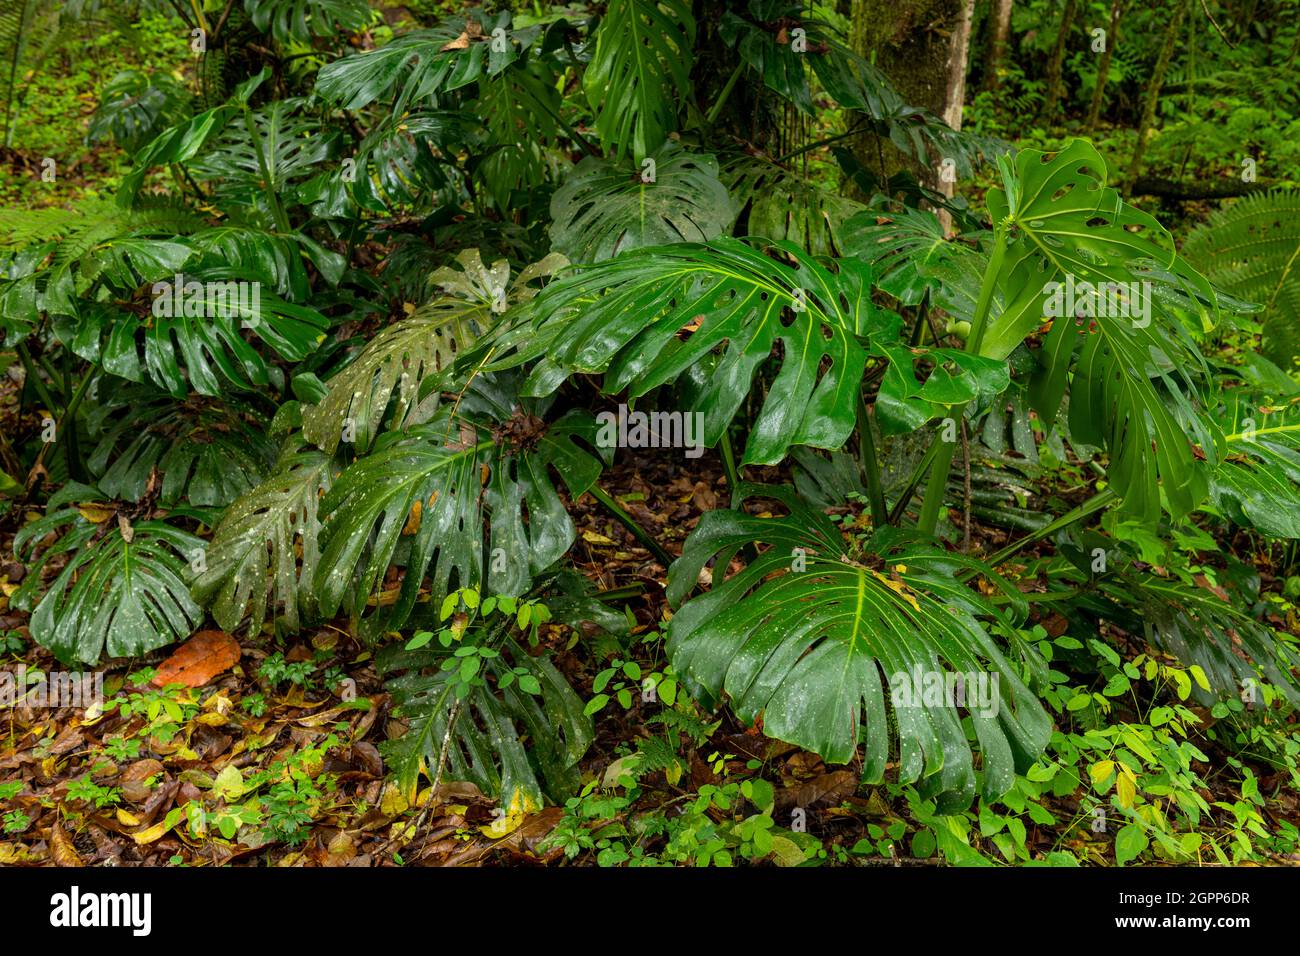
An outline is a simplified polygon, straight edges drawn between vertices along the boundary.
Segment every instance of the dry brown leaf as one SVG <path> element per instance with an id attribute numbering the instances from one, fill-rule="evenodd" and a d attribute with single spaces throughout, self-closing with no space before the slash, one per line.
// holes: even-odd
<path id="1" fill-rule="evenodd" d="M 57 866 L 66 867 L 80 867 L 85 865 L 75 848 L 72 841 L 64 830 L 59 822 L 55 822 L 52 828 L 49 840 L 51 858 Z"/>
<path id="2" fill-rule="evenodd" d="M 233 667 L 239 660 L 241 652 L 240 646 L 234 638 L 219 630 L 199 631 L 159 666 L 152 682 L 156 686 L 161 687 L 176 683 L 189 687 L 200 687 L 217 675 Z"/>

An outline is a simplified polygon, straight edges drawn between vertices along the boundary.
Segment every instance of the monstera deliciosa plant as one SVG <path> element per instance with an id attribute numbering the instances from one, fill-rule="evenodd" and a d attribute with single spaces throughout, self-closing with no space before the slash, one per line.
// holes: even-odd
<path id="1" fill-rule="evenodd" d="M 511 15 L 473 10 L 359 53 L 337 38 L 367 22 L 361 3 L 246 0 L 204 53 L 202 95 L 180 104 L 174 82 L 130 76 L 102 102 L 95 130 L 134 146 L 134 166 L 113 198 L 58 210 L 3 212 L 0 327 L 26 372 L 24 399 L 46 428 L 3 448 L 8 500 L 46 509 L 14 543 L 31 570 L 13 603 L 32 609 L 31 634 L 67 662 L 145 653 L 197 630 L 208 612 L 222 628 L 285 633 L 344 614 L 367 639 L 434 625 L 449 595 L 519 602 L 547 592 L 576 537 L 570 506 L 585 494 L 636 525 L 600 483 L 618 453 L 598 442 L 595 410 L 614 400 L 703 415 L 703 442 L 723 459 L 728 489 L 672 558 L 644 529 L 635 529 L 668 571 L 670 663 L 692 696 L 837 764 L 860 760 L 864 780 L 916 780 L 948 810 L 1007 790 L 1044 749 L 1053 723 L 1037 692 L 1045 664 L 1024 634 L 1027 600 L 1006 562 L 1029 543 L 1051 540 L 1080 596 L 1072 614 L 1134 618 L 1161 648 L 1202 666 L 1214 695 L 1255 673 L 1293 695 L 1294 648 L 1252 615 L 1168 581 L 1144 587 L 1127 544 L 1091 530 L 1105 512 L 1159 535 L 1200 509 L 1276 537 L 1300 535 L 1300 423 L 1284 399 L 1235 387 L 1197 351 L 1198 336 L 1243 302 L 1221 296 L 1177 255 L 1169 232 L 1118 194 L 1099 153 L 1083 139 L 1047 155 L 957 133 L 904 98 L 826 22 L 780 0 L 720 5 L 706 41 L 689 3 L 611 0 L 596 14 Z M 502 624 L 488 678 L 457 682 L 438 643 L 383 657 L 409 734 L 387 754 L 404 786 L 444 765 L 522 807 L 556 795 L 592 738 L 589 716 L 550 657 Z M 1095 470 L 1090 497 L 985 513 L 1019 535 L 999 554 L 974 554 L 952 520 L 973 445 L 1006 447 L 1007 409 L 1019 457 L 1066 445 Z M 816 93 L 835 102 L 870 156 L 890 149 L 904 172 L 868 174 L 853 148 L 837 148 L 845 189 L 811 180 L 801 158 L 826 144 L 806 135 Z M 979 707 L 904 693 L 912 674 L 987 675 L 995 696 Z M 943 159 L 964 176 L 996 164 L 985 219 L 924 183 Z M 237 76 L 252 44 L 312 44 L 316 54 Z M 191 290 L 186 308 L 159 310 L 159 288 Z M 256 297 L 219 296 L 226 283 L 256 284 Z M 950 236 L 932 210 L 942 205 L 963 228 Z M 827 513 L 863 510 L 850 529 Z M 755 483 L 758 465 L 790 483 Z"/>

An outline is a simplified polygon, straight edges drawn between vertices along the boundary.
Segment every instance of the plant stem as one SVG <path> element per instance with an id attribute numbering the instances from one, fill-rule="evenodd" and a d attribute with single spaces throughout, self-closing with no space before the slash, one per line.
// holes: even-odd
<path id="1" fill-rule="evenodd" d="M 720 449 L 730 493 L 730 507 L 734 508 L 736 504 L 741 477 L 729 433 L 724 431 L 720 444 Z"/>
<path id="2" fill-rule="evenodd" d="M 266 157 L 263 150 L 263 141 L 257 130 L 251 109 L 245 105 L 244 110 L 245 125 L 250 135 L 264 183 L 264 192 L 278 228 L 283 235 L 291 232 L 289 221 L 276 192 Z"/>
<path id="3" fill-rule="evenodd" d="M 883 492 L 878 457 L 869 410 L 860 388 L 857 395 L 857 429 L 859 441 L 859 464 L 861 473 L 867 488 L 874 529 L 882 528 L 888 521 L 888 514 Z"/>
<path id="4" fill-rule="evenodd" d="M 858 135 L 864 128 L 865 124 L 854 127 L 848 131 L 822 139 L 801 147 L 777 158 L 772 162 L 780 164 L 798 156 L 838 141 Z"/>
<path id="5" fill-rule="evenodd" d="M 24 367 L 27 379 L 30 381 L 38 396 L 45 405 L 48 412 L 52 415 L 57 405 L 53 400 L 52 396 L 43 380 L 41 380 L 39 373 L 25 344 L 20 342 L 16 347 L 16 351 Z"/>
<path id="6" fill-rule="evenodd" d="M 1058 518 L 1041 528 L 1021 538 L 985 559 L 987 564 L 995 567 L 1009 557 L 1029 544 L 1055 533 L 1057 531 L 1102 509 L 1117 497 L 1113 490 L 1107 487 Z M 963 572 L 959 577 L 968 577 L 973 572 Z"/>
<path id="7" fill-rule="evenodd" d="M 705 123 L 707 127 L 712 127 L 722 110 L 745 68 L 745 61 L 741 58 L 723 88 L 705 116 Z"/>
<path id="8" fill-rule="evenodd" d="M 669 567 L 674 559 L 614 498 L 594 483 L 587 491 L 622 523 L 651 553 L 665 568 Z"/>
<path id="9" fill-rule="evenodd" d="M 75 425 L 75 416 L 93 381 L 97 378 L 99 371 L 97 367 L 91 366 L 77 386 L 62 416 L 58 427 L 60 432 L 69 429 L 65 452 L 68 457 L 69 474 L 79 480 L 85 477 L 81 465 Z"/>
<path id="10" fill-rule="evenodd" d="M 917 489 L 925 477 L 937 451 L 937 443 L 932 443 L 914 471 L 903 493 L 896 502 L 889 516 L 889 523 L 897 524 L 900 520 Z"/>
<path id="11" fill-rule="evenodd" d="M 932 465 L 918 521 L 919 530 L 928 535 L 934 535 L 946 488 L 948 475 L 957 444 L 955 434 L 952 442 L 943 441 L 941 432 L 934 437 L 939 446 Z M 995 242 L 982 282 L 971 332 L 964 351 L 978 356 L 987 325 L 987 321 L 998 276 L 1006 250 L 1006 229 L 999 226 L 995 233 Z M 964 413 L 967 403 L 950 407 L 954 422 L 964 422 Z"/>

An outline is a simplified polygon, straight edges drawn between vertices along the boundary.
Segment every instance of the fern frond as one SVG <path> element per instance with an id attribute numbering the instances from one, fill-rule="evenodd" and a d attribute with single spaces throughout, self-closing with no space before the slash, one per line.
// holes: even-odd
<path id="1" fill-rule="evenodd" d="M 1277 190 L 1247 196 L 1213 214 L 1208 222 L 1194 231 L 1183 247 L 1183 256 L 1218 286 L 1233 295 L 1259 303 L 1263 306 L 1264 352 L 1274 362 L 1289 371 L 1300 354 L 1300 257 L 1300 190 Z"/>
<path id="2" fill-rule="evenodd" d="M 103 243 L 125 234 L 143 232 L 172 235 L 189 233 L 202 226 L 202 219 L 175 201 L 154 199 L 140 202 L 134 209 L 123 210 L 110 200 L 85 200 L 71 208 L 55 207 L 36 209 L 0 208 L 0 250 L 16 250 L 41 242 L 58 241 L 59 245 L 52 263 L 55 267 L 71 263 Z"/>

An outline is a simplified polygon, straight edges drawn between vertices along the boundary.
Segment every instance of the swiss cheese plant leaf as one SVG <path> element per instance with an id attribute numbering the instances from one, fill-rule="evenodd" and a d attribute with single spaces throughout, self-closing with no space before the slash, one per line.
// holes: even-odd
<path id="1" fill-rule="evenodd" d="M 309 279 L 298 245 L 290 238 L 252 227 L 224 225 L 198 231 L 186 237 L 186 244 L 194 250 L 196 268 L 218 269 L 223 267 L 243 280 L 260 282 L 263 288 L 291 301 L 304 301 L 310 293 Z"/>
<path id="2" fill-rule="evenodd" d="M 921 779 L 944 807 L 965 807 L 976 792 L 976 773 L 966 719 L 982 756 L 983 792 L 988 798 L 1005 792 L 1040 754 L 1050 735 L 1052 722 L 984 622 L 1007 623 L 993 603 L 955 578 L 959 571 L 976 570 L 1014 603 L 1019 595 L 986 567 L 892 528 L 880 532 L 854 557 L 837 527 L 824 514 L 805 505 L 789 488 L 743 485 L 742 499 L 773 497 L 789 511 L 785 517 L 757 517 L 736 509 L 707 511 L 669 573 L 669 600 L 679 607 L 669 626 L 667 650 L 683 683 L 707 705 L 725 701 L 748 724 L 762 718 L 764 733 L 817 753 L 829 763 L 850 763 L 864 741 L 863 779 L 881 782 L 893 749 L 891 727 L 896 728 L 899 775 L 904 782 Z M 711 560 L 716 578 L 708 592 L 683 602 Z M 761 552 L 724 581 L 723 570 L 756 542 Z M 964 707 L 935 689 L 952 686 L 961 674 Z M 1020 647 L 1027 663 L 1035 652 Z"/>
<path id="3" fill-rule="evenodd" d="M 1029 393 L 1041 420 L 1055 422 L 1067 376 L 1070 395 L 1068 414 L 1070 440 L 1106 449 L 1111 454 L 1107 475 L 1126 512 L 1155 521 L 1163 507 L 1176 516 L 1188 514 L 1204 499 L 1215 452 L 1212 434 L 1198 412 L 1196 372 L 1204 363 L 1193 344 L 1171 325 L 1138 327 L 1127 319 L 1066 317 L 1055 319 L 1039 353 L 1043 365 Z"/>
<path id="4" fill-rule="evenodd" d="M 595 125 L 602 144 L 617 158 L 631 154 L 637 163 L 657 150 L 677 125 L 677 103 L 689 97 L 696 27 L 690 4 L 682 0 L 610 0 L 595 32 L 594 51 L 582 77 L 583 89 L 595 116 Z"/>
<path id="5" fill-rule="evenodd" d="M 493 31 L 510 29 L 510 13 L 505 10 L 493 18 L 481 19 L 475 16 L 449 19 L 433 28 L 402 34 L 379 48 L 330 62 L 318 72 L 315 92 L 326 101 L 354 111 L 378 100 L 392 103 L 392 114 L 401 115 L 411 108 L 430 105 L 435 96 L 465 87 L 483 77 L 497 74 L 510 65 L 536 36 L 538 31 L 512 31 L 507 43 L 493 43 Z"/>
<path id="6" fill-rule="evenodd" d="M 1163 506 L 1176 516 L 1191 512 L 1205 496 L 1213 444 L 1194 404 L 1203 361 L 1181 324 L 1165 320 L 1144 264 L 1153 263 L 1191 290 L 1208 327 L 1215 296 L 1204 279 L 1178 262 L 1170 235 L 1154 218 L 1124 203 L 1117 191 L 1108 185 L 1105 163 L 1091 144 L 1077 139 L 1055 154 L 1024 149 L 1013 161 L 1002 157 L 1003 188 L 990 190 L 988 204 L 996 226 L 1008 239 L 998 278 L 1004 308 L 991 316 L 980 354 L 1004 358 L 1032 331 L 1050 319 L 1050 328 L 1038 353 L 1042 369 L 1031 393 L 1038 415 L 1048 424 L 1055 422 L 1065 391 L 1071 391 L 1069 428 L 1073 439 L 1108 449 L 1111 459 L 1108 475 L 1128 511 L 1154 521 Z"/>
<path id="7" fill-rule="evenodd" d="M 876 418 L 883 434 L 890 435 L 915 431 L 937 416 L 945 415 L 952 408 L 977 399 L 987 400 L 1002 393 L 1008 387 L 1010 380 L 1006 363 L 955 349 L 939 348 L 910 348 L 905 345 L 883 345 L 880 349 L 889 362 L 875 401 Z M 925 370 L 920 377 L 917 373 L 922 366 Z"/>
<path id="8" fill-rule="evenodd" d="M 1097 621 L 1105 621 L 1145 638 L 1153 647 L 1176 658 L 1185 667 L 1200 666 L 1209 685 L 1208 691 L 1194 684 L 1189 689 L 1205 706 L 1217 699 L 1239 698 L 1243 690 L 1262 679 L 1280 689 L 1293 703 L 1300 700 L 1300 682 L 1293 674 L 1300 665 L 1300 647 L 1291 635 L 1273 629 L 1252 611 L 1259 594 L 1223 579 L 1232 592 L 1212 583 L 1206 576 L 1175 567 L 1173 573 L 1132 559 L 1131 546 L 1098 536 L 1089 540 L 1087 534 L 1079 539 L 1084 545 L 1062 542 L 1061 552 L 1071 563 L 1055 575 L 1062 584 L 1078 584 L 1080 597 L 1062 610 L 1069 618 L 1080 614 L 1089 619 L 1084 626 L 1094 629 Z M 1100 574 L 1092 570 L 1096 545 L 1103 545 L 1107 556 L 1106 570 Z"/>
<path id="9" fill-rule="evenodd" d="M 841 228 L 843 252 L 873 264 L 878 275 L 876 287 L 898 299 L 903 306 L 919 305 L 928 295 L 934 303 L 957 319 L 971 321 L 974 316 L 982 276 L 988 263 L 988 256 L 963 242 L 948 239 L 937 217 L 928 211 L 905 207 L 898 212 L 870 209 L 854 215 Z M 1000 309 L 1000 298 L 995 298 L 995 315 Z"/>
<path id="10" fill-rule="evenodd" d="M 186 637 L 202 623 L 202 611 L 190 596 L 187 582 L 193 563 L 203 555 L 205 542 L 160 520 L 136 521 L 116 520 L 113 506 L 84 511 L 102 520 L 89 521 L 78 507 L 61 508 L 20 530 L 14 539 L 15 554 L 35 566 L 30 573 L 39 581 L 40 567 L 57 555 L 69 555 L 66 563 L 31 614 L 31 637 L 65 663 L 97 664 L 104 653 L 109 657 L 135 657 Z M 45 536 L 62 529 L 61 536 L 36 556 Z"/>
<path id="11" fill-rule="evenodd" d="M 779 240 L 789 240 L 817 255 L 835 255 L 843 250 L 843 229 L 845 221 L 864 208 L 861 203 L 820 186 L 804 175 L 759 157 L 744 156 L 727 164 L 723 177 L 738 204 L 748 206 L 747 233 Z"/>
<path id="12" fill-rule="evenodd" d="M 64 322 L 64 338 L 79 356 L 99 363 L 112 374 L 138 382 L 150 379 L 176 397 L 183 397 L 191 390 L 211 397 L 222 393 L 223 381 L 242 389 L 279 383 L 282 374 L 244 336 L 246 330 L 287 361 L 302 360 L 323 342 L 328 320 L 314 309 L 283 300 L 258 284 L 207 271 L 203 276 L 180 274 L 153 283 L 151 313 L 144 318 L 108 303 L 82 302 L 78 314 Z"/>
<path id="13" fill-rule="evenodd" d="M 562 99 L 555 87 L 555 78 L 548 65 L 529 59 L 506 71 L 480 81 L 476 112 L 483 120 L 488 135 L 480 148 L 484 153 L 471 164 L 502 212 L 513 211 L 515 196 L 540 186 L 545 180 L 550 167 L 547 146 L 554 142 L 560 130 L 555 118 L 559 113 Z"/>
<path id="14" fill-rule="evenodd" d="M 512 813 L 539 810 L 545 789 L 556 800 L 564 799 L 576 783 L 575 766 L 593 740 L 591 721 L 583 712 L 583 702 L 546 656 L 534 657 L 509 638 L 496 647 L 497 656 L 480 660 L 481 672 L 493 681 L 490 687 L 481 677 L 461 696 L 458 675 L 463 659 L 429 647 L 409 651 L 399 647 L 385 648 L 378 660 L 383 672 L 406 671 L 385 684 L 393 696 L 394 712 L 409 722 L 409 731 L 381 747 L 402 792 L 414 801 L 422 768 L 430 778 L 444 766 L 443 780 L 470 781 Z M 520 677 L 529 678 L 537 693 L 522 690 Z M 511 670 L 515 675 L 507 682 L 502 679 Z"/>
<path id="15" fill-rule="evenodd" d="M 424 592 L 436 602 L 456 587 L 485 585 L 490 592 L 517 595 L 527 589 L 533 576 L 564 555 L 574 539 L 574 528 L 550 474 L 555 470 L 573 498 L 588 490 L 602 471 L 602 461 L 586 448 L 597 448 L 595 419 L 575 410 L 548 424 L 514 401 L 499 383 L 479 376 L 454 409 L 443 407 L 431 421 L 382 436 L 370 453 L 344 470 L 321 503 L 325 539 L 315 584 L 323 615 L 332 616 L 342 605 L 359 617 L 372 597 L 378 606 L 371 623 L 384 630 L 402 625 Z M 403 567 L 400 586 L 385 584 L 389 567 Z"/>
<path id="16" fill-rule="evenodd" d="M 228 103 L 214 107 L 162 132 L 135 155 L 133 168 L 123 179 L 116 195 L 116 203 L 123 208 L 131 208 L 135 202 L 148 172 L 155 166 L 190 162 L 209 141 L 219 135 L 239 112 L 238 104 Z"/>
<path id="17" fill-rule="evenodd" d="M 88 141 L 94 142 L 110 137 L 125 150 L 133 153 L 152 140 L 165 129 L 187 119 L 191 111 L 191 95 L 182 82 L 167 72 L 159 70 L 150 75 L 138 70 L 128 69 L 117 74 L 104 88 L 95 112 L 91 118 L 87 132 Z"/>
<path id="18" fill-rule="evenodd" d="M 341 30 L 347 32 L 358 30 L 366 26 L 370 19 L 370 10 L 366 0 L 244 0 L 245 9 L 256 27 L 263 31 L 269 30 L 276 41 L 282 44 L 294 43 L 309 44 L 313 37 L 333 37 Z"/>
<path id="19" fill-rule="evenodd" d="M 535 301 L 536 335 L 519 357 L 546 356 L 528 384 L 539 392 L 555 386 L 566 371 L 605 372 L 604 389 L 639 396 L 699 366 L 704 379 L 694 406 L 705 415 L 705 445 L 715 445 L 749 393 L 755 373 L 781 343 L 780 369 L 771 383 L 743 453 L 745 463 L 770 464 L 780 461 L 793 444 L 835 449 L 844 442 L 855 425 L 855 398 L 867 355 L 860 338 L 884 325 L 869 298 L 871 267 L 856 260 L 820 261 L 790 243 L 721 238 L 708 243 L 686 243 L 644 249 L 603 262 L 552 283 Z M 705 361 L 717 349 L 716 361 Z"/>
<path id="20" fill-rule="evenodd" d="M 194 581 L 193 596 L 210 609 L 221 628 L 232 632 L 248 616 L 252 633 L 258 633 L 269 609 L 272 614 L 281 611 L 290 629 L 298 628 L 301 613 L 312 617 L 315 605 L 311 584 L 318 565 L 320 524 L 318 512 L 320 498 L 328 489 L 337 470 L 330 457 L 291 438 L 270 477 L 232 503 L 215 528 L 202 571 Z"/>
<path id="21" fill-rule="evenodd" d="M 427 419 L 436 407 L 440 390 L 427 383 L 444 372 L 460 351 L 475 341 L 506 308 L 526 301 L 536 294 L 535 281 L 548 277 L 566 263 L 562 256 L 552 255 L 523 269 L 511 280 L 509 263 L 503 258 L 486 267 L 477 248 L 460 252 L 456 259 L 457 268 L 441 267 L 430 276 L 430 283 L 443 289 L 441 294 L 403 320 L 377 333 L 354 360 L 328 380 L 328 394 L 321 402 L 303 410 L 303 434 L 308 440 L 333 454 L 345 432 L 357 451 L 367 450 L 387 420 L 397 429 Z M 390 418 L 385 418 L 390 405 L 394 407 Z"/>
<path id="22" fill-rule="evenodd" d="M 413 204 L 431 199 L 450 182 L 451 170 L 434 151 L 452 149 L 466 141 L 477 122 L 463 112 L 446 110 L 422 110 L 413 114 L 383 116 L 369 130 L 358 148 L 350 186 L 357 202 L 365 208 L 382 212 L 386 207 L 384 202 Z"/>
<path id="23" fill-rule="evenodd" d="M 1013 159 L 1001 157 L 1003 187 L 990 189 L 986 202 L 995 224 L 1009 230 L 1009 241 L 999 280 L 1007 303 L 1003 312 L 992 316 L 980 352 L 995 357 L 1005 357 L 1048 316 L 1043 307 L 1056 291 L 1050 283 L 1128 284 L 1136 281 L 1135 267 L 1146 259 L 1167 267 L 1180 266 L 1180 273 L 1207 301 L 1202 318 L 1207 327 L 1212 322 L 1213 291 L 1202 277 L 1178 263 L 1171 235 L 1153 217 L 1124 202 L 1117 190 L 1107 184 L 1108 171 L 1103 158 L 1088 141 L 1076 139 L 1055 154 L 1023 149 Z"/>
<path id="24" fill-rule="evenodd" d="M 166 506 L 184 501 L 196 506 L 225 507 L 265 477 L 276 458 L 274 445 L 265 435 L 266 420 L 250 407 L 236 401 L 225 404 L 202 400 L 178 404 L 168 395 L 146 387 L 108 388 L 101 381 L 99 389 L 106 397 L 88 416 L 91 433 L 98 440 L 86 462 L 100 489 L 111 497 L 135 502 L 149 490 L 153 471 L 159 474 L 158 501 Z"/>
<path id="25" fill-rule="evenodd" d="M 315 173 L 320 163 L 336 155 L 339 139 L 338 132 L 301 113 L 302 99 L 273 100 L 266 107 L 247 113 L 245 119 L 230 123 L 220 135 L 189 168 L 196 179 L 216 182 L 220 196 L 230 206 L 262 206 L 266 192 L 273 192 L 284 198 L 290 184 Z"/>
<path id="26" fill-rule="evenodd" d="M 1300 538 L 1300 399 L 1281 404 L 1252 400 L 1248 395 L 1228 395 L 1214 410 L 1214 419 L 1222 429 L 1221 460 L 1211 479 L 1211 496 L 1217 508 L 1239 525 L 1255 529 L 1271 537 Z"/>
<path id="27" fill-rule="evenodd" d="M 574 262 L 587 263 L 608 259 L 626 250 L 684 241 L 705 241 L 728 233 L 736 216 L 727 188 L 720 182 L 718 164 L 712 155 L 693 153 L 669 142 L 645 161 L 651 166 L 638 168 L 629 163 L 587 157 L 581 161 L 552 196 L 550 233 L 553 247 Z"/>

